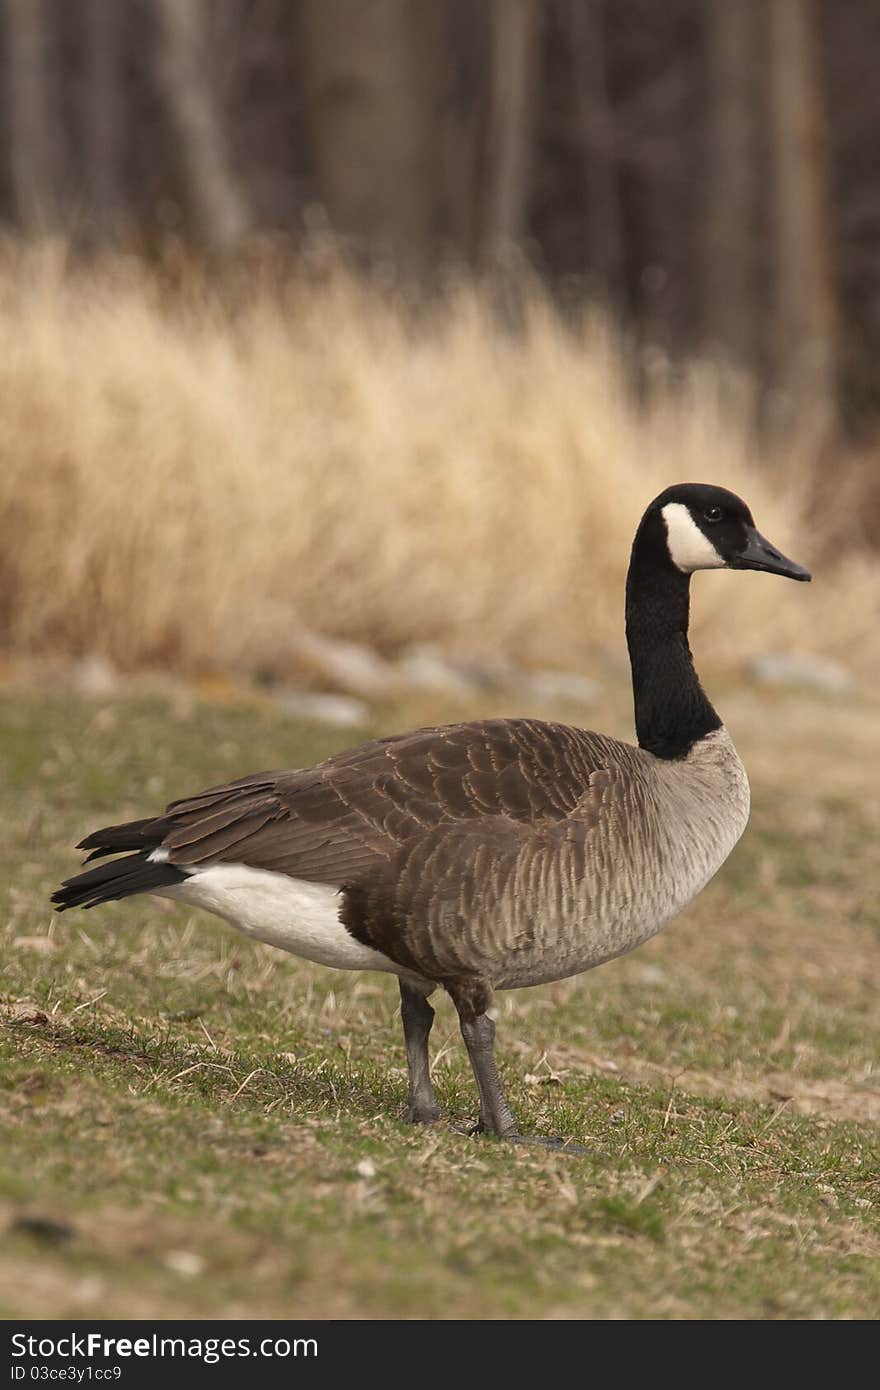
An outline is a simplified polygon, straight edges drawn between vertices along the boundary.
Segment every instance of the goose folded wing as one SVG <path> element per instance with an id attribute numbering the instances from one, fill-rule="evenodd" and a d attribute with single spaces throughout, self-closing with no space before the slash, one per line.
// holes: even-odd
<path id="1" fill-rule="evenodd" d="M 563 820 L 577 804 L 591 775 L 606 763 L 612 740 L 530 720 L 498 720 L 423 730 L 396 738 L 375 741 L 338 755 L 310 769 L 257 774 L 173 803 L 151 826 L 150 843 L 164 851 L 170 863 L 185 866 L 227 861 L 330 884 L 355 883 L 380 863 L 390 861 L 402 845 L 439 824 L 496 817 L 537 825 Z"/>

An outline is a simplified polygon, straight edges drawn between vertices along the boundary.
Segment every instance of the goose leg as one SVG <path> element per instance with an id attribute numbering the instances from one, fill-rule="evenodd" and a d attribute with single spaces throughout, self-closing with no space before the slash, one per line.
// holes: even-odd
<path id="1" fill-rule="evenodd" d="M 460 1016 L 461 1029 L 474 1071 L 480 1095 L 480 1121 L 475 1132 L 490 1132 L 517 1144 L 531 1145 L 583 1155 L 589 1153 L 587 1149 L 554 1136 L 523 1135 L 519 1132 L 516 1121 L 502 1092 L 498 1075 L 494 1050 L 495 1024 L 486 1013 L 473 1020 L 468 1020 Z"/>
<path id="2" fill-rule="evenodd" d="M 458 1010 L 461 1030 L 473 1069 L 480 1097 L 480 1120 L 475 1132 L 490 1132 L 515 1143 L 536 1146 L 578 1154 L 587 1154 L 588 1150 L 557 1137 L 527 1136 L 520 1133 L 514 1116 L 502 1092 L 495 1056 L 495 1024 L 488 1014 L 492 996 L 491 988 L 482 981 L 457 982 L 446 985 Z"/>
<path id="3" fill-rule="evenodd" d="M 409 1081 L 409 1096 L 406 1119 L 412 1123 L 433 1123 L 439 1116 L 439 1109 L 434 1095 L 429 1067 L 428 1040 L 435 1014 L 425 995 L 417 989 L 400 979 L 401 1008 Z"/>
<path id="4" fill-rule="evenodd" d="M 506 1138 L 519 1138 L 516 1121 L 501 1090 L 494 1050 L 495 1024 L 488 1014 L 484 1013 L 473 1019 L 460 1014 L 460 1026 L 473 1069 L 480 1097 L 480 1116 L 478 1132 L 490 1132 Z"/>
<path id="5" fill-rule="evenodd" d="M 518 1135 L 518 1126 L 501 1089 L 494 1052 L 495 1024 L 488 1014 L 493 992 L 490 984 L 480 977 L 461 977 L 445 983 L 458 1012 L 461 1031 L 469 1056 L 478 1088 L 480 1104 L 480 1117 L 476 1132 L 489 1132 L 512 1139 Z"/>

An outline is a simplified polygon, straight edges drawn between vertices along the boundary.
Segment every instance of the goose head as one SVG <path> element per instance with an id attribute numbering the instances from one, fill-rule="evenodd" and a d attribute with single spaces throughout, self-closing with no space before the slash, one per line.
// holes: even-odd
<path id="1" fill-rule="evenodd" d="M 688 575 L 699 569 L 750 569 L 777 574 L 799 581 L 810 581 L 811 575 L 807 569 L 786 557 L 757 531 L 750 509 L 740 497 L 724 488 L 703 484 L 679 484 L 666 489 L 648 508 L 640 528 L 653 547 L 665 552 L 665 559 L 678 571 Z"/>

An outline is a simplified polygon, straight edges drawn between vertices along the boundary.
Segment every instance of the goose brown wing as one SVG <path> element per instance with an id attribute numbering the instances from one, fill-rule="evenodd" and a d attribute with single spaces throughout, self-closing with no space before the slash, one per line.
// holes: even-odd
<path id="1" fill-rule="evenodd" d="M 152 840 L 167 852 L 169 863 L 181 865 L 233 861 L 317 882 L 352 885 L 381 863 L 390 861 L 404 843 L 440 824 L 495 818 L 538 826 L 561 820 L 574 810 L 592 774 L 607 764 L 621 746 L 613 740 L 566 726 L 529 720 L 495 720 L 440 727 L 364 744 L 306 770 L 257 774 L 173 803 L 152 825 Z"/>

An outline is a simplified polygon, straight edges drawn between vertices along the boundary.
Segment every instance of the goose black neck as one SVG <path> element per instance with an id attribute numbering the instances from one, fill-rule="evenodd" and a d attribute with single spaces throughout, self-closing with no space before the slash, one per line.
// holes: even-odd
<path id="1" fill-rule="evenodd" d="M 696 741 L 721 726 L 721 721 L 698 681 L 688 641 L 690 575 L 680 572 L 669 559 L 665 539 L 643 534 L 642 527 L 634 544 L 626 587 L 626 630 L 632 673 L 636 728 L 639 745 L 664 760 L 684 757 Z"/>

